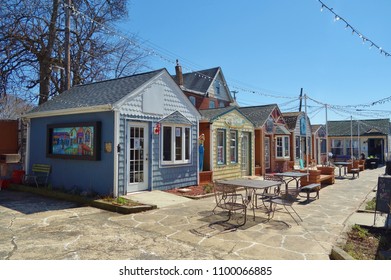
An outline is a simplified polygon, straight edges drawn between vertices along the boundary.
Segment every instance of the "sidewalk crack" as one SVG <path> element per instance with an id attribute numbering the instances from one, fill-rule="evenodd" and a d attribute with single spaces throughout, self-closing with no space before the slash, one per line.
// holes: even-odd
<path id="1" fill-rule="evenodd" d="M 16 241 L 17 237 L 14 235 L 13 234 L 11 241 L 11 243 L 13 247 L 11 251 L 9 252 L 5 258 L 5 260 L 10 260 L 10 259 L 18 248 Z M 9 230 L 13 233 L 15 232 L 12 229 L 12 227 L 16 218 L 14 215 L 10 222 L 9 226 L 6 228 Z"/>

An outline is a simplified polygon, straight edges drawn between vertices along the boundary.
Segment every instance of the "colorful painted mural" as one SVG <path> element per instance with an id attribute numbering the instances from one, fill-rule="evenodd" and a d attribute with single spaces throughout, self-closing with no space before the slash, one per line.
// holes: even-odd
<path id="1" fill-rule="evenodd" d="M 99 160 L 99 150 L 97 150 L 97 141 L 100 141 L 99 130 L 100 126 L 98 122 L 92 122 L 88 123 L 79 123 L 51 125 L 48 126 L 47 155 L 50 157 L 56 157 L 76 159 Z"/>
<path id="2" fill-rule="evenodd" d="M 83 127 L 54 127 L 51 134 L 51 149 L 50 153 L 53 155 L 60 155 L 83 156 L 93 156 L 94 150 L 94 145 L 92 140 L 94 136 L 94 126 L 87 126 Z"/>

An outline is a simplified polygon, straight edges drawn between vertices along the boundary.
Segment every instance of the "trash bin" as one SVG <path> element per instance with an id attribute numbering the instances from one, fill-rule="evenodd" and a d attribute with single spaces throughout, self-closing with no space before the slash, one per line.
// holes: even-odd
<path id="1" fill-rule="evenodd" d="M 24 174 L 25 176 L 25 171 L 23 170 L 14 170 L 12 173 L 11 182 L 17 184 L 21 184 L 23 180 Z"/>
<path id="2" fill-rule="evenodd" d="M 386 164 L 385 175 L 391 175 L 391 161 L 386 161 Z"/>

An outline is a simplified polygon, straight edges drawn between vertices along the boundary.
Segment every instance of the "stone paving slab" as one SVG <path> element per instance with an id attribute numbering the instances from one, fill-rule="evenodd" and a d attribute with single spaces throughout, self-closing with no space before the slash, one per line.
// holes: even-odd
<path id="1" fill-rule="evenodd" d="M 246 226 L 235 229 L 230 224 L 210 225 L 225 218 L 221 212 L 211 213 L 215 203 L 213 197 L 196 200 L 187 199 L 169 203 L 147 212 L 123 215 L 89 207 L 80 207 L 74 203 L 44 198 L 36 195 L 4 190 L 0 191 L 0 259 L 53 259 L 57 260 L 70 259 L 139 259 L 143 260 L 160 259 L 173 260 L 177 259 L 232 260 L 261 259 L 284 260 L 327 260 L 333 246 L 337 244 L 349 225 L 353 215 L 369 197 L 376 185 L 378 176 L 384 173 L 384 168 L 360 172 L 360 178 L 353 180 L 336 180 L 336 184 L 325 187 L 320 192 L 320 199 L 305 203 L 295 203 L 294 207 L 304 221 L 297 225 L 287 213 L 277 213 L 269 222 L 265 213 L 258 210 L 254 221 L 251 210 Z M 166 199 L 155 192 L 151 192 L 152 200 Z"/>

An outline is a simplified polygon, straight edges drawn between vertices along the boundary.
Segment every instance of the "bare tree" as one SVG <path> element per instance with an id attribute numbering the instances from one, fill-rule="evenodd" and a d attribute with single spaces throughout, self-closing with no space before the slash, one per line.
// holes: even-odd
<path id="1" fill-rule="evenodd" d="M 32 105 L 27 103 L 23 100 L 14 95 L 6 95 L 1 97 L 0 98 L 0 120 L 15 120 L 21 117 L 23 113 L 24 113 L 29 110 L 32 109 Z"/>
<path id="2" fill-rule="evenodd" d="M 31 96 L 23 96 L 31 100 L 35 98 L 39 89 L 38 100 L 39 105 L 46 102 L 50 96 L 62 92 L 64 88 L 64 56 L 65 35 L 64 22 L 66 9 L 71 9 L 71 39 L 70 43 L 71 59 L 71 80 L 73 85 L 131 74 L 145 66 L 143 62 L 146 55 L 141 49 L 129 44 L 129 40 L 124 40 L 108 26 L 127 16 L 126 0 L 72 0 L 72 7 L 60 0 L 3 0 L 0 5 L 0 95 L 8 93 L 22 95 L 28 90 Z"/>

